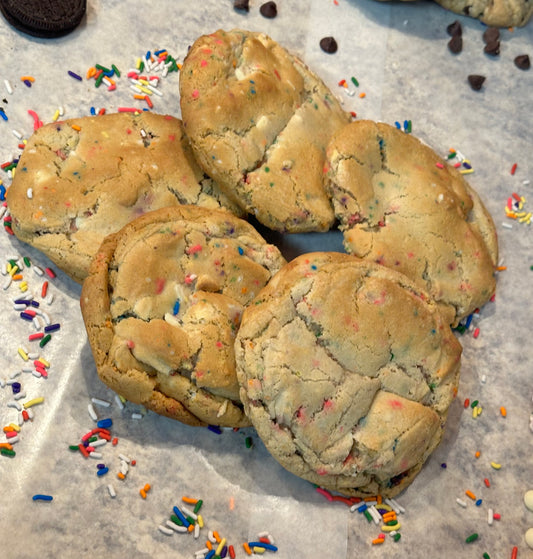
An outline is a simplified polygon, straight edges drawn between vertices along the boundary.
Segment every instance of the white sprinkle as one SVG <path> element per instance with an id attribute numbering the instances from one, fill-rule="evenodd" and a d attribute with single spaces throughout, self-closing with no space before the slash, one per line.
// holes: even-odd
<path id="1" fill-rule="evenodd" d="M 131 462 L 130 458 L 122 454 L 119 454 L 118 456 L 120 460 L 125 462 L 129 464 Z"/>
<path id="2" fill-rule="evenodd" d="M 28 414 L 29 419 L 32 420 L 34 417 L 34 412 L 31 408 L 26 410 Z"/>
<path id="3" fill-rule="evenodd" d="M 99 439 L 91 443 L 91 446 L 96 447 L 94 448 L 98 447 L 103 446 L 107 444 L 107 440 L 105 439 Z"/>
<path id="4" fill-rule="evenodd" d="M 492 525 L 493 523 L 493 509 L 489 507 L 487 517 L 488 525 Z"/>
<path id="5" fill-rule="evenodd" d="M 92 403 L 106 408 L 110 406 L 110 402 L 97 398 L 91 398 Z"/>
<path id="6" fill-rule="evenodd" d="M 88 406 L 88 413 L 92 420 L 96 422 L 98 419 L 97 415 L 92 404 L 90 403 Z"/>
<path id="7" fill-rule="evenodd" d="M 132 413 L 131 416 L 132 419 L 137 419 L 135 420 L 142 419 L 142 414 L 138 413 Z"/>
<path id="8" fill-rule="evenodd" d="M 14 399 L 17 400 L 19 400 L 26 397 L 26 393 L 23 391 L 20 392 L 14 395 Z"/>
<path id="9" fill-rule="evenodd" d="M 116 492 L 114 488 L 110 483 L 107 487 L 108 489 L 109 495 L 112 497 L 110 498 L 115 498 L 116 496 Z"/>
<path id="10" fill-rule="evenodd" d="M 185 516 L 189 516 L 195 520 L 197 520 L 198 517 L 197 516 L 193 511 L 186 507 L 182 505 L 181 508 L 182 512 L 185 513 Z"/>
<path id="11" fill-rule="evenodd" d="M 32 375 L 37 378 L 41 378 L 42 376 L 42 375 L 39 371 L 35 370 L 32 370 Z"/>
<path id="12" fill-rule="evenodd" d="M 41 322 L 38 316 L 34 316 L 36 317 L 33 317 L 32 322 L 34 329 L 37 331 L 41 330 L 42 326 Z"/>
<path id="13" fill-rule="evenodd" d="M 482 375 L 481 379 L 481 383 L 485 384 L 486 382 L 486 375 L 484 375 L 486 374 Z"/>
<path id="14" fill-rule="evenodd" d="M 0 388 L 4 388 L 6 384 L 6 381 L 5 380 L 0 378 Z"/>
<path id="15" fill-rule="evenodd" d="M 378 525 L 380 524 L 382 520 L 381 516 L 377 510 L 374 506 L 371 506 L 367 509 L 368 511 L 372 517 L 375 524 Z"/>
<path id="16" fill-rule="evenodd" d="M 150 84 L 149 83 L 146 87 L 152 91 L 152 92 L 157 94 L 157 95 L 162 97 L 163 95 L 163 93 L 155 87 Z"/>
<path id="17" fill-rule="evenodd" d="M 37 352 L 29 352 L 28 350 L 27 354 L 29 359 L 32 360 L 37 360 L 39 357 L 39 353 Z"/>
<path id="18" fill-rule="evenodd" d="M 4 290 L 7 290 L 10 286 L 12 279 L 11 275 L 8 275 L 4 281 L 3 285 L 2 286 Z"/>
<path id="19" fill-rule="evenodd" d="M 206 548 L 204 548 L 195 552 L 195 558 L 198 559 L 202 559 L 208 552 L 209 554 L 209 550 L 206 546 Z"/>
<path id="20" fill-rule="evenodd" d="M 123 410 L 124 408 L 124 404 L 123 404 L 121 399 L 119 395 L 118 394 L 114 397 L 116 405 L 120 408 L 118 409 Z"/>
<path id="21" fill-rule="evenodd" d="M 16 371 L 10 374 L 10 379 L 14 379 L 21 374 L 21 373 L 20 369 L 19 371 Z M 6 383 L 9 385 L 16 381 L 13 380 L 11 380 Z M 34 369 L 32 368 L 30 368 L 30 371 Z"/>
<path id="22" fill-rule="evenodd" d="M 33 190 L 31 187 L 27 189 L 26 194 L 28 199 L 32 199 L 33 197 Z"/>
<path id="23" fill-rule="evenodd" d="M 459 498 L 457 498 L 456 501 L 461 507 L 465 508 L 467 507 L 467 503 L 463 500 Z"/>
<path id="24" fill-rule="evenodd" d="M 221 417 L 222 416 L 226 413 L 228 404 L 228 400 L 225 400 L 217 412 L 217 417 Z"/>
<path id="25" fill-rule="evenodd" d="M 103 455 L 99 452 L 93 452 L 95 451 L 91 452 L 90 452 L 89 456 L 92 458 L 97 459 L 101 459 Z"/>
<path id="26" fill-rule="evenodd" d="M 34 265 L 33 267 L 33 271 L 39 276 L 43 276 L 44 275 L 44 271 L 38 266 Z"/>
<path id="27" fill-rule="evenodd" d="M 159 525 L 158 527 L 160 531 L 164 534 L 168 535 L 172 535 L 173 534 L 173 530 L 170 529 L 163 525 Z"/>
<path id="28" fill-rule="evenodd" d="M 129 469 L 128 463 L 124 462 L 126 461 L 121 461 L 120 473 L 121 472 L 125 477 L 128 473 Z"/>
<path id="29" fill-rule="evenodd" d="M 6 90 L 10 95 L 13 94 L 13 90 L 11 85 L 9 81 L 10 80 L 5 79 L 4 82 L 4 83 Z"/>
<path id="30" fill-rule="evenodd" d="M 13 135 L 19 139 L 20 140 L 22 140 L 23 136 L 20 132 L 15 129 L 12 130 Z"/>
<path id="31" fill-rule="evenodd" d="M 34 366 L 29 364 L 22 366 L 21 371 L 24 373 L 32 373 L 34 370 Z M 15 374 L 14 372 L 13 374 Z"/>
<path id="32" fill-rule="evenodd" d="M 45 301 L 47 305 L 51 305 L 54 301 L 55 297 L 53 293 L 49 293 L 46 298 Z"/>
<path id="33" fill-rule="evenodd" d="M 200 525 L 197 523 L 195 523 L 194 528 L 194 538 L 197 539 L 199 538 L 200 532 Z"/>
<path id="34" fill-rule="evenodd" d="M 513 228 L 512 224 L 506 222 L 502 222 L 502 227 L 506 228 L 507 229 L 511 229 Z"/>
<path id="35" fill-rule="evenodd" d="M 24 424 L 24 418 L 21 411 L 20 413 L 19 411 L 18 416 L 18 425 L 21 426 Z"/>
<path id="36" fill-rule="evenodd" d="M 530 184 L 530 180 L 529 179 L 525 179 L 527 180 L 524 180 L 522 184 L 526 186 L 528 186 Z"/>
<path id="37" fill-rule="evenodd" d="M 60 117 L 61 116 L 65 115 L 64 114 L 64 110 L 63 106 L 59 106 L 58 109 Z"/>
<path id="38" fill-rule="evenodd" d="M 212 543 L 216 543 L 216 538 L 215 538 L 212 530 L 209 530 L 208 533 L 208 540 Z"/>
<path id="39" fill-rule="evenodd" d="M 183 533 L 188 531 L 187 527 L 183 526 L 180 526 L 176 524 L 170 520 L 168 520 L 167 519 L 166 524 L 172 531 L 181 532 Z"/>
<path id="40" fill-rule="evenodd" d="M 9 443 L 11 444 L 15 444 L 16 443 L 20 441 L 18 440 L 20 440 L 18 435 L 16 435 L 16 436 L 9 439 Z"/>
<path id="41" fill-rule="evenodd" d="M 14 304 L 13 309 L 13 310 L 18 311 L 22 311 L 26 309 L 27 307 L 27 305 L 23 303 L 18 303 L 20 304 Z"/>

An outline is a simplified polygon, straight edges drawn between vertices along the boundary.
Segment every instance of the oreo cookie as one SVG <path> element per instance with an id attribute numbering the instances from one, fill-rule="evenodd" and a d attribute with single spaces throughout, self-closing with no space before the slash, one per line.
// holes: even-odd
<path id="1" fill-rule="evenodd" d="M 5 18 L 12 26 L 20 31 L 33 36 L 43 38 L 50 38 L 59 37 L 67 34 L 77 27 L 85 15 L 86 9 L 86 0 L 0 0 L 0 9 Z"/>

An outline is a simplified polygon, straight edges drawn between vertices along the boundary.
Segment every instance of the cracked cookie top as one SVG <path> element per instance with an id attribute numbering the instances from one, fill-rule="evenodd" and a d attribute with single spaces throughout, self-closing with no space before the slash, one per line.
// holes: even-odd
<path id="1" fill-rule="evenodd" d="M 407 275 L 428 293 L 442 308 L 451 324 L 455 324 L 488 301 L 495 291 L 494 267 L 497 263 L 498 253 L 495 229 L 491 218 L 479 197 L 457 170 L 450 166 L 419 140 L 387 124 L 359 120 L 348 125 L 333 137 L 327 151 L 327 184 L 344 237 L 344 244 L 347 251 L 362 258 L 380 263 Z"/>
<path id="2" fill-rule="evenodd" d="M 308 253 L 300 256 L 282 268 L 244 311 L 235 346 L 238 379 L 246 412 L 269 451 L 289 471 L 318 485 L 350 495 L 395 495 L 410 483 L 441 439 L 448 408 L 457 391 L 460 363 L 461 347 L 435 303 L 405 275 L 382 266 L 340 253 Z"/>
<path id="3" fill-rule="evenodd" d="M 184 205 L 154 211 L 135 220 L 116 233 L 106 237 L 95 257 L 82 288 L 81 308 L 98 373 L 103 382 L 125 398 L 160 413 L 192 425 L 210 424 L 233 427 L 249 425 L 239 399 L 233 344 L 243 310 L 285 261 L 275 246 L 267 244 L 251 225 L 227 212 Z"/>
<path id="4" fill-rule="evenodd" d="M 243 213 L 219 189 L 215 182 L 204 174 L 195 161 L 183 131 L 181 121 L 170 116 L 144 112 L 140 114 L 121 113 L 79 118 L 48 124 L 38 129 L 30 138 L 21 156 L 8 196 L 8 204 L 13 220 L 13 230 L 20 239 L 38 248 L 76 281 L 82 282 L 87 273 L 91 259 L 106 234 L 114 232 L 131 220 L 151 210 L 179 204 L 196 204 L 214 209 L 224 207 L 236 213 Z"/>
<path id="5" fill-rule="evenodd" d="M 284 232 L 326 231 L 334 222 L 333 209 L 324 189 L 322 172 L 325 148 L 333 132 L 349 121 L 350 115 L 344 111 L 324 83 L 299 60 L 265 34 L 236 30 L 227 32 L 221 30 L 198 38 L 189 50 L 180 73 L 180 101 L 183 122 L 200 165 L 235 202 L 269 228 Z"/>

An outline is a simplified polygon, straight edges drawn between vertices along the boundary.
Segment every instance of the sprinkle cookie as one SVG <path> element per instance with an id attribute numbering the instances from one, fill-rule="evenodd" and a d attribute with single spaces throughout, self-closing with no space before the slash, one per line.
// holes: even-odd
<path id="1" fill-rule="evenodd" d="M 488 301 L 495 291 L 494 268 L 497 264 L 498 252 L 494 224 L 479 197 L 469 186 L 458 171 L 446 163 L 418 139 L 387 124 L 368 121 L 359 121 L 350 124 L 335 135 L 328 147 L 328 186 L 343 235 L 346 250 L 356 256 L 382 264 L 406 274 L 437 301 L 451 324 L 455 324 Z"/>
<path id="2" fill-rule="evenodd" d="M 184 61 L 180 76 L 180 99 L 183 122 L 200 165 L 244 210 L 254 215 L 263 225 L 281 232 L 327 231 L 334 222 L 333 208 L 324 190 L 322 171 L 325 147 L 332 134 L 351 119 L 323 82 L 299 60 L 265 34 L 236 30 L 220 31 L 196 39 Z"/>
<path id="3" fill-rule="evenodd" d="M 413 480 L 430 454 L 440 442 L 449 406 L 456 393 L 459 375 L 461 347 L 435 303 L 407 277 L 393 270 L 340 253 L 312 253 L 299 256 L 283 268 L 260 293 L 252 305 L 245 309 L 235 344 L 238 379 L 246 412 L 269 451 L 289 471 L 324 488 L 355 496 L 381 495 L 389 498 L 399 493 Z"/>
<path id="4" fill-rule="evenodd" d="M 285 262 L 277 248 L 266 243 L 251 225 L 228 212 L 184 205 L 154 211 L 131 222 L 118 232 L 105 238 L 91 266 L 89 274 L 82 287 L 81 308 L 97 370 L 102 381 L 127 400 L 143 405 L 156 412 L 191 425 L 213 425 L 240 427 L 249 424 L 239 399 L 233 344 L 243 310 L 270 278 Z"/>
<path id="5" fill-rule="evenodd" d="M 242 213 L 197 166 L 183 132 L 181 121 L 173 117 L 151 113 L 119 113 L 67 120 L 42 126 L 30 138 L 21 156 L 8 196 L 9 209 L 13 219 L 13 230 L 19 239 L 39 249 L 76 281 L 81 283 L 87 274 L 91 258 L 106 235 L 116 231 L 134 218 L 154 209 L 180 204 L 196 204 L 214 209 L 222 207 Z"/>

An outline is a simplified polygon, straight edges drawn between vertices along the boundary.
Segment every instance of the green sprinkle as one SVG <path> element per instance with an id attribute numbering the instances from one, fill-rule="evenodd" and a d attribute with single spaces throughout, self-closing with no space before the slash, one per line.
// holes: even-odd
<path id="1" fill-rule="evenodd" d="M 483 559 L 490 559 L 490 557 L 488 553 L 486 551 L 483 555 Z"/>
<path id="2" fill-rule="evenodd" d="M 472 534 L 466 538 L 465 542 L 467 543 L 471 543 L 477 540 L 478 538 L 479 537 L 477 533 L 474 533 Z"/>
<path id="3" fill-rule="evenodd" d="M 473 409 L 477 406 L 479 402 L 478 400 L 474 400 L 471 404 L 471 408 Z"/>
<path id="4" fill-rule="evenodd" d="M 193 511 L 196 515 L 198 513 L 203 503 L 203 502 L 200 498 L 195 505 Z"/>
<path id="5" fill-rule="evenodd" d="M 187 516 L 186 519 L 189 523 L 194 525 L 195 523 L 195 519 L 190 516 Z"/>
<path id="6" fill-rule="evenodd" d="M 69 449 L 73 451 L 78 451 L 79 449 L 78 445 L 69 445 Z"/>
<path id="7" fill-rule="evenodd" d="M 112 69 L 117 77 L 120 77 L 121 75 L 119 70 L 113 63 L 112 65 Z"/>
<path id="8" fill-rule="evenodd" d="M 141 61 L 139 65 L 138 71 L 142 73 L 144 69 L 145 66 L 143 61 Z"/>
<path id="9" fill-rule="evenodd" d="M 26 267 L 30 267 L 31 266 L 31 262 L 29 258 L 28 257 L 24 257 L 23 260 Z"/>
<path id="10" fill-rule="evenodd" d="M 99 70 L 101 70 L 106 73 L 108 73 L 112 71 L 108 68 L 104 66 L 99 64 L 95 64 L 95 68 Z"/>
<path id="11" fill-rule="evenodd" d="M 351 77 L 351 80 L 353 84 L 357 87 L 359 86 L 359 82 L 358 81 L 355 77 Z"/>
<path id="12" fill-rule="evenodd" d="M 249 435 L 247 438 L 246 436 L 245 442 L 246 448 L 251 448 L 253 445 L 253 441 L 251 437 Z"/>
<path id="13" fill-rule="evenodd" d="M 177 525 L 182 526 L 183 526 L 183 522 L 174 514 L 170 516 L 170 520 Z"/>
<path id="14" fill-rule="evenodd" d="M 373 522 L 373 520 L 372 515 L 368 512 L 370 511 L 366 510 L 363 512 L 366 518 L 369 522 Z"/>
<path id="15" fill-rule="evenodd" d="M 270 170 L 270 169 L 267 165 L 264 170 L 268 173 Z"/>
<path id="16" fill-rule="evenodd" d="M 456 156 L 456 152 L 453 151 L 448 154 L 447 159 L 452 159 Z"/>
<path id="17" fill-rule="evenodd" d="M 51 336 L 52 335 L 48 334 L 42 338 L 39 343 L 39 345 L 42 349 L 51 339 Z"/>
<path id="18" fill-rule="evenodd" d="M 98 77 L 96 78 L 95 83 L 95 87 L 97 88 L 101 85 L 102 81 L 105 76 L 104 72 L 102 71 Z"/>
<path id="19" fill-rule="evenodd" d="M 389 526 L 393 526 L 399 523 L 398 522 L 397 520 L 392 520 L 385 523 L 385 525 Z"/>
<path id="20" fill-rule="evenodd" d="M 399 532 L 395 534 L 394 537 L 393 536 L 395 542 L 399 541 L 401 537 L 401 535 Z"/>
<path id="21" fill-rule="evenodd" d="M 14 450 L 6 448 L 2 448 L 1 450 L 0 448 L 0 454 L 4 456 L 14 457 L 16 454 L 16 452 Z"/>

